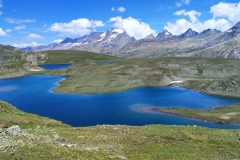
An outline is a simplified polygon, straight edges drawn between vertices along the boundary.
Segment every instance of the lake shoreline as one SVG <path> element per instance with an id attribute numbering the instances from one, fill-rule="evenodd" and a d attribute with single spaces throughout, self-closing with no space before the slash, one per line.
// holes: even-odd
<path id="1" fill-rule="evenodd" d="M 20 78 L 21 79 L 6 80 L 1 86 L 5 92 L 2 96 L 3 96 L 2 100 L 12 103 L 11 101 L 12 98 L 15 102 L 13 104 L 21 109 L 21 110 L 33 113 L 45 113 L 39 115 L 50 117 L 54 119 L 58 119 L 68 124 L 75 126 L 83 125 L 90 126 L 97 124 L 108 124 L 108 121 L 96 120 L 92 122 L 88 122 L 87 124 L 79 123 L 77 122 L 81 122 L 79 115 L 83 114 L 87 108 L 91 108 L 91 114 L 93 114 L 94 107 L 101 106 L 106 106 L 106 103 L 102 100 L 98 102 L 99 98 L 109 97 L 113 97 L 111 104 L 107 104 L 108 108 L 114 104 L 120 98 L 121 107 L 118 109 L 113 109 L 113 112 L 120 114 L 126 111 L 130 114 L 136 114 L 131 112 L 131 104 L 136 105 L 136 110 L 139 106 L 139 104 L 146 104 L 150 106 L 164 106 L 163 101 L 169 102 L 172 106 L 185 105 L 185 103 L 179 102 L 175 99 L 179 96 L 183 98 L 189 95 L 193 94 L 197 97 L 199 96 L 203 98 L 213 98 L 212 96 L 204 95 L 197 92 L 191 91 L 187 89 L 174 87 L 144 87 L 134 88 L 134 89 L 116 93 L 100 94 L 92 95 L 94 94 L 57 94 L 59 93 L 52 90 L 57 86 L 58 86 L 60 81 L 63 81 L 65 76 L 54 76 L 43 74 L 44 75 L 39 75 Z M 152 116 L 146 115 L 150 117 L 142 121 L 142 113 L 135 115 L 135 123 L 130 123 L 131 116 L 126 117 L 121 115 L 122 120 L 109 121 L 109 124 L 143 125 L 156 123 L 160 124 L 162 123 L 179 125 L 186 124 L 199 124 L 199 126 L 206 126 L 209 125 L 201 122 L 193 122 L 196 120 L 179 120 L 185 116 L 177 117 L 173 119 L 168 116 L 158 116 L 154 118 Z M 27 92 L 37 96 L 32 96 L 33 98 L 34 104 L 39 107 L 30 108 L 25 105 L 16 105 L 18 102 L 17 97 L 19 97 L 18 93 L 12 95 L 15 91 L 7 90 L 9 88 L 4 88 L 4 84 L 9 84 L 5 86 L 18 85 L 21 85 L 18 87 L 24 89 L 25 83 L 29 84 L 33 81 L 35 82 L 27 88 L 32 89 Z M 58 112 L 58 107 L 54 107 L 52 104 L 52 113 L 46 113 L 42 111 L 53 102 L 55 97 L 60 104 L 59 105 L 65 109 L 64 113 L 68 110 L 69 106 L 75 110 L 79 112 L 78 114 L 71 117 L 72 120 L 68 120 L 70 117 L 62 119 L 58 116 L 53 114 L 54 112 Z M 211 105 L 227 104 L 231 104 L 240 100 L 236 99 L 234 100 L 221 98 L 215 102 L 218 102 Z M 152 107 L 148 108 L 145 107 L 143 112 L 147 113 L 148 112 L 156 113 L 157 109 Z M 52 97 L 43 104 L 39 98 L 39 97 L 43 96 L 49 96 Z M 88 102 L 81 102 L 87 99 L 93 99 L 94 103 L 87 107 Z M 67 100 L 71 97 L 75 97 L 73 104 Z M 134 98 L 135 95 L 144 101 L 141 102 Z M 11 98 L 7 98 L 4 94 L 12 94 Z M 204 108 L 201 103 L 194 107 Z M 78 108 L 80 104 L 83 106 L 83 110 Z M 186 104 L 186 107 L 191 108 L 191 104 Z M 14 88 L 9 89 L 14 89 L 21 94 L 21 91 Z M 24 102 L 26 97 L 22 97 L 21 100 Z M 102 113 L 105 118 L 107 113 Z M 211 125 L 213 128 L 218 126 Z M 126 98 L 126 102 L 122 101 Z M 124 106 L 124 110 L 120 108 Z M 174 95 L 178 96 L 174 98 Z M 63 98 L 57 98 L 58 96 Z M 18 81 L 22 82 L 19 84 Z M 44 86 L 47 90 L 45 91 Z M 98 100 L 95 102 L 94 99 Z M 94 105 L 96 103 L 99 105 Z M 36 92 L 37 94 L 33 94 Z M 153 96 L 149 95 L 153 94 Z M 148 100 L 153 99 L 150 101 Z"/>
<path id="2" fill-rule="evenodd" d="M 240 95 L 237 94 L 233 95 L 230 96 L 230 95 L 218 93 L 212 93 L 195 90 L 194 88 L 184 87 L 185 86 L 172 85 L 170 82 L 168 85 L 158 86 L 153 86 L 155 85 L 149 86 L 140 86 L 142 85 L 131 87 L 133 88 L 127 88 L 120 90 L 114 90 L 106 92 L 102 91 L 95 92 L 97 91 L 94 89 L 88 91 L 90 92 L 72 92 L 59 90 L 58 87 L 62 87 L 62 85 L 65 85 L 61 83 L 71 76 L 65 76 L 64 75 L 65 79 L 56 83 L 58 83 L 58 86 L 55 86 L 53 89 L 53 91 L 57 93 L 72 94 L 90 94 L 88 95 L 95 94 L 108 94 L 120 92 L 123 92 L 138 88 L 143 87 L 172 87 L 188 89 L 196 92 L 206 94 L 215 96 L 219 96 L 233 98 L 240 98 Z M 41 71 L 36 71 L 33 73 L 26 74 L 21 74 L 19 75 L 18 73 L 10 75 L 9 77 L 9 75 L 5 77 L 4 76 L 0 77 L 0 80 L 6 79 L 17 78 L 33 75 L 44 75 L 59 76 L 63 76 L 61 75 L 57 75 L 50 73 L 53 71 L 49 70 L 45 70 L 47 73 L 42 74 L 44 73 Z M 53 65 L 55 64 L 50 64 Z"/>
<path id="3" fill-rule="evenodd" d="M 153 111 L 169 114 L 175 115 L 202 120 L 206 122 L 213 122 L 217 124 L 233 124 L 240 125 L 240 120 L 237 118 L 240 113 L 240 106 L 238 105 L 232 105 L 234 106 L 230 106 L 222 108 L 216 108 L 212 110 L 195 110 L 189 109 L 175 108 L 171 108 L 167 109 L 163 108 L 158 109 L 154 108 Z M 216 115 L 216 111 L 220 112 Z M 227 113 L 224 112 L 228 109 Z"/>
<path id="4" fill-rule="evenodd" d="M 222 123 L 223 124 L 233 123 L 240 124 L 240 122 L 229 122 L 229 119 L 220 119 L 222 120 L 216 119 L 211 119 L 198 117 L 191 114 L 185 114 L 175 113 L 169 112 L 169 109 L 163 110 L 159 110 L 158 108 L 152 107 L 143 107 L 141 110 L 146 113 L 164 113 L 168 114 L 177 115 L 182 117 L 193 118 L 205 121 L 209 121 L 220 124 Z M 57 87 L 61 85 L 61 82 L 65 80 L 68 76 L 63 76 L 66 77 L 55 83 L 56 85 L 53 86 L 51 90 L 56 93 L 69 94 L 73 94 L 77 95 L 79 94 L 90 95 L 94 95 L 94 93 L 89 93 L 91 94 L 81 93 L 73 93 L 63 92 L 59 92 L 55 90 Z M 112 92 L 104 93 L 95 93 L 96 94 L 108 94 L 121 93 L 129 91 L 135 89 L 142 88 L 146 88 L 148 87 L 153 88 L 157 87 L 160 88 L 169 87 L 167 86 L 138 86 L 140 87 L 136 87 L 121 91 Z M 230 98 L 240 98 L 238 97 L 233 97 L 221 95 L 216 95 L 219 96 Z M 19 77 L 15 77 L 13 78 L 18 78 L 26 76 L 31 76 L 29 75 L 24 75 Z M 182 88 L 180 87 L 170 86 L 170 88 Z M 205 111 L 209 113 L 212 110 L 209 110 Z M 51 76 L 59 76 L 57 75 L 49 75 Z M 201 93 L 203 92 L 193 91 L 196 92 Z M 49 74 L 42 74 L 44 75 L 48 75 Z M 186 89 L 188 88 L 184 88 L 182 89 Z M 207 95 L 211 95 L 213 94 L 209 94 Z M 190 110 L 192 109 L 187 109 Z M 227 116 L 229 117 L 228 114 Z M 38 75 L 37 73 L 36 75 Z M 213 109 L 215 109 L 214 107 Z"/>
<path id="5" fill-rule="evenodd" d="M 134 111 L 140 112 L 152 114 L 164 114 L 180 116 L 180 117 L 194 119 L 194 120 L 198 120 L 206 122 L 211 122 L 217 124 L 225 124 L 240 125 L 240 123 L 238 120 L 237 122 L 231 121 L 229 122 L 230 119 L 229 116 L 234 115 L 235 115 L 238 113 L 229 111 L 229 113 L 233 113 L 228 115 L 225 115 L 229 117 L 222 117 L 222 119 L 221 120 L 217 119 L 209 119 L 208 117 L 204 118 L 198 117 L 193 114 L 183 114 L 176 112 L 171 112 L 171 109 L 177 109 L 181 110 L 183 108 L 161 108 L 150 106 L 145 106 L 147 107 L 142 107 L 139 109 Z M 201 110 L 203 111 L 210 112 L 214 110 L 225 109 L 233 107 L 231 106 L 227 106 L 229 107 L 220 108 L 216 108 L 212 110 Z M 190 109 L 184 109 L 187 110 L 192 110 Z M 211 114 L 210 116 L 212 116 Z"/>

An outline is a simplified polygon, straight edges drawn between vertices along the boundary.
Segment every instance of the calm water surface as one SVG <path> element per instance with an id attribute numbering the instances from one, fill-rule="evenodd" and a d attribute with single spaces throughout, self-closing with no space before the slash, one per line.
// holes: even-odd
<path id="1" fill-rule="evenodd" d="M 58 65 L 54 64 L 43 64 L 45 65 L 40 65 L 38 66 L 44 69 L 51 70 L 59 70 L 60 69 L 69 67 L 71 64 L 56 64 Z"/>
<path id="2" fill-rule="evenodd" d="M 194 125 L 205 126 L 213 128 L 240 128 L 240 125 L 224 124 L 217 124 L 193 119 L 185 118 L 178 116 L 152 112 L 146 112 L 142 109 L 146 107 L 176 107 L 196 109 L 212 109 L 218 107 L 225 107 L 234 104 L 240 103 L 240 99 L 221 97 L 203 94 L 182 88 L 162 87 L 146 87 L 138 88 L 118 93 L 100 94 L 89 95 L 85 94 L 65 94 L 52 92 L 52 89 L 57 86 L 57 82 L 64 80 L 64 77 L 60 76 L 38 75 L 16 78 L 0 80 L 0 99 L 8 102 L 20 109 L 24 111 L 56 119 L 73 126 L 91 126 L 101 124 L 113 124 L 136 125 L 156 124 L 177 125 Z"/>

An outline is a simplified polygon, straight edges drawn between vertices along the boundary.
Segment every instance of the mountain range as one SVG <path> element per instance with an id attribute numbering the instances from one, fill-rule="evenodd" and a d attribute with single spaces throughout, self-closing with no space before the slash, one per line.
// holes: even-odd
<path id="1" fill-rule="evenodd" d="M 168 30 L 164 30 L 155 37 L 154 35 L 150 35 L 137 41 L 134 37 L 130 37 L 124 30 L 112 28 L 106 32 L 92 32 L 91 34 L 80 37 L 75 39 L 69 38 L 64 39 L 61 43 L 54 43 L 44 46 L 31 47 L 21 48 L 22 51 L 29 52 L 35 52 L 51 50 L 78 50 L 87 51 L 106 54 L 115 56 L 131 58 L 140 58 L 167 57 L 171 56 L 190 57 L 202 57 L 225 58 L 231 58 L 240 59 L 240 22 L 239 22 L 228 30 L 224 32 L 219 31 L 214 29 L 207 29 L 200 33 L 195 31 L 190 28 L 184 33 L 178 36 L 172 35 Z"/>

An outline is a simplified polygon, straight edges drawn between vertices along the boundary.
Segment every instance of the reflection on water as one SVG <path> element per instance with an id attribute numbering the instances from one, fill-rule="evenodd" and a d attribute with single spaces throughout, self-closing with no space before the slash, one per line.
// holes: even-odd
<path id="1" fill-rule="evenodd" d="M 16 86 L 8 86 L 4 87 L 0 87 L 0 92 L 4 92 L 11 91 L 18 89 L 18 87 Z"/>

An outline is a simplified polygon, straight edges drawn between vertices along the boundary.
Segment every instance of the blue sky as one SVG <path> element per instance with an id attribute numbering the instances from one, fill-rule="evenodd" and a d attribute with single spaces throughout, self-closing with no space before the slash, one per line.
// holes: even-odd
<path id="1" fill-rule="evenodd" d="M 236 0 L 229 0 L 225 1 L 215 0 L 154 0 L 149 1 L 133 0 L 52 0 L 0 0 L 0 44 L 13 45 L 17 47 L 21 47 L 41 45 L 45 45 L 54 42 L 59 42 L 67 37 L 76 38 L 95 31 L 100 31 L 104 32 L 112 28 L 119 28 L 124 30 L 131 36 L 140 39 L 152 34 L 156 35 L 164 29 L 166 29 L 176 36 L 184 32 L 189 28 L 199 32 L 209 28 L 225 31 L 240 21 L 240 2 Z"/>

